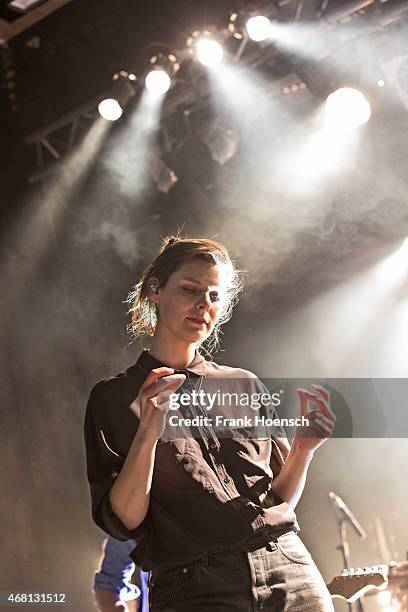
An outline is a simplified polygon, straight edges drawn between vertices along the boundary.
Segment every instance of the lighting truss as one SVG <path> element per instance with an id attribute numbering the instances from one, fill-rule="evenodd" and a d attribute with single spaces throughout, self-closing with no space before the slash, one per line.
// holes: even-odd
<path id="1" fill-rule="evenodd" d="M 297 65 L 274 45 L 259 45 L 249 41 L 247 37 L 242 39 L 231 60 L 244 72 L 266 67 L 270 67 L 270 76 L 265 91 L 265 101 L 259 103 L 259 115 L 266 108 L 269 98 L 284 95 L 291 95 L 294 104 L 311 94 L 301 75 L 302 71 L 297 72 Z M 58 164 L 77 142 L 79 132 L 83 133 L 96 116 L 97 101 L 92 101 L 84 107 L 79 108 L 41 131 L 31 135 L 25 140 L 26 144 L 34 147 L 37 170 L 30 177 L 30 182 L 42 180 L 52 172 L 48 166 Z M 353 28 L 353 32 L 359 32 L 359 36 L 364 36 L 380 30 L 404 17 L 408 8 L 408 3 L 401 4 L 398 0 L 390 0 L 382 4 L 380 12 L 376 0 L 357 0 L 345 3 L 342 7 L 335 3 L 329 3 L 323 13 L 321 2 L 315 16 L 319 17 L 308 24 L 315 38 L 324 37 L 325 33 L 347 22 L 352 15 L 360 27 Z M 167 124 L 176 111 L 192 112 L 207 107 L 210 103 L 210 86 L 205 74 L 199 71 L 192 74 L 193 83 L 184 78 L 177 82 L 166 95 L 161 112 L 161 132 L 168 132 Z M 284 21 L 284 16 L 279 13 L 287 10 L 289 5 L 294 7 L 294 15 L 289 15 L 286 19 L 302 19 L 304 2 L 297 0 L 283 4 L 274 14 L 261 11 L 272 18 Z M 218 32 L 219 37 L 227 43 L 232 34 L 227 23 L 225 28 Z M 61 5 L 71 0 L 54 0 Z M 169 145 L 167 140 L 167 149 L 177 145 L 177 141 Z M 179 59 L 180 53 L 176 50 L 175 54 Z"/>
<path id="2" fill-rule="evenodd" d="M 79 141 L 88 132 L 98 115 L 96 106 L 97 102 L 93 101 L 69 114 L 50 124 L 45 128 L 31 135 L 25 139 L 25 144 L 32 148 L 35 159 L 37 170 L 29 176 L 28 180 L 31 184 L 41 181 L 45 183 L 48 178 L 52 176 L 57 169 L 70 152 L 76 150 Z"/>

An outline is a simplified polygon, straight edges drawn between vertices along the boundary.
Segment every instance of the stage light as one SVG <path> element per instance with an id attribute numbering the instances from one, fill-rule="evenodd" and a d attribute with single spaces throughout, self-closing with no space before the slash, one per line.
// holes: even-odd
<path id="1" fill-rule="evenodd" d="M 171 80 L 169 76 L 165 71 L 161 70 L 151 70 L 147 75 L 145 80 L 146 88 L 153 94 L 158 95 L 162 95 L 166 93 L 169 89 L 171 85 Z"/>
<path id="2" fill-rule="evenodd" d="M 234 37 L 240 40 L 249 39 L 259 42 L 264 41 L 273 36 L 275 38 L 278 33 L 276 22 L 274 25 L 270 18 L 265 15 L 261 15 L 251 10 L 239 10 L 241 11 L 231 13 L 228 25 L 227 27 Z"/>
<path id="3" fill-rule="evenodd" d="M 339 130 L 351 130 L 360 126 L 367 122 L 371 116 L 371 107 L 369 102 L 361 92 L 355 89 L 348 87 L 344 87 L 335 91 L 328 96 L 326 102 L 325 116 L 329 127 Z"/>
<path id="4" fill-rule="evenodd" d="M 175 55 L 171 54 L 158 53 L 150 58 L 150 65 L 154 68 L 148 72 L 145 80 L 145 84 L 148 91 L 153 94 L 160 96 L 165 94 L 170 88 L 180 66 Z"/>
<path id="5" fill-rule="evenodd" d="M 247 22 L 246 27 L 249 37 L 253 40 L 259 42 L 265 40 L 271 36 L 271 22 L 267 17 L 259 15 L 250 18 Z"/>
<path id="6" fill-rule="evenodd" d="M 197 40 L 196 45 L 196 50 L 197 56 L 200 62 L 204 65 L 208 67 L 214 66 L 220 64 L 223 58 L 223 49 L 220 43 L 212 38 L 204 36 Z"/>
<path id="7" fill-rule="evenodd" d="M 113 83 L 110 96 L 104 99 L 99 103 L 98 108 L 99 114 L 105 119 L 109 121 L 116 121 L 122 116 L 124 108 L 126 107 L 130 99 L 135 93 L 135 89 L 134 82 L 136 81 L 136 77 L 133 73 L 129 73 L 126 71 L 121 71 L 113 75 Z"/>
<path id="8" fill-rule="evenodd" d="M 119 119 L 122 115 L 123 111 L 119 103 L 116 99 L 111 98 L 107 98 L 100 102 L 98 106 L 98 109 L 100 116 L 109 121 L 115 121 Z"/>
<path id="9" fill-rule="evenodd" d="M 191 56 L 196 58 L 204 65 L 208 67 L 219 65 L 222 61 L 224 52 L 221 43 L 216 39 L 211 31 L 207 30 L 195 30 L 187 40 L 187 47 Z"/>
<path id="10" fill-rule="evenodd" d="M 169 167 L 166 164 L 159 155 L 158 151 L 153 151 L 150 157 L 150 162 L 149 164 L 151 176 L 158 190 L 162 193 L 168 193 L 178 181 L 178 178 L 173 170 Z"/>
<path id="11" fill-rule="evenodd" d="M 237 129 L 232 123 L 228 122 L 220 117 L 214 117 L 210 119 L 202 121 L 197 129 L 197 134 L 207 147 L 212 157 L 219 165 L 223 165 L 235 156 L 239 147 L 239 133 Z"/>

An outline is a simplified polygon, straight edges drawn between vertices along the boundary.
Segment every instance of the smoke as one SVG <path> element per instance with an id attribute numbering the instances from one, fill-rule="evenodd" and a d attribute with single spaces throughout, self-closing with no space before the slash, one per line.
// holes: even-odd
<path id="1" fill-rule="evenodd" d="M 140 197 L 143 193 L 150 180 L 149 167 L 149 160 L 154 144 L 154 140 L 159 128 L 159 120 L 162 101 L 162 97 L 152 95 L 149 91 L 145 89 L 136 108 L 132 110 L 130 117 L 115 134 L 101 161 L 108 180 L 120 196 L 135 198 Z"/>
<path id="2" fill-rule="evenodd" d="M 309 77 L 313 79 L 313 70 L 342 75 L 369 87 L 374 116 L 369 123 L 345 135 L 328 135 L 322 128 L 319 117 L 319 101 L 315 99 L 313 112 L 304 111 L 302 118 L 298 117 L 298 105 L 290 96 L 280 97 L 267 80 L 231 65 L 214 68 L 210 74 L 214 90 L 213 105 L 222 113 L 228 106 L 241 134 L 239 154 L 218 173 L 214 193 L 220 205 L 216 221 L 210 214 L 204 229 L 209 234 L 217 233 L 219 239 L 224 240 L 239 258 L 247 273 L 247 288 L 261 291 L 269 286 L 285 288 L 306 277 L 318 282 L 350 273 L 351 266 L 365 265 L 368 253 L 381 259 L 384 246 L 400 241 L 408 234 L 407 184 L 404 163 L 407 135 L 406 110 L 400 105 L 394 83 L 381 73 L 389 48 L 379 43 L 375 33 L 348 45 L 358 30 L 353 24 L 342 25 L 342 33 L 326 32 L 326 40 L 332 36 L 333 45 L 326 59 L 309 70 Z M 392 38 L 395 46 L 407 43 L 402 30 L 400 39 Z M 382 74 L 387 87 L 378 89 L 377 80 Z M 252 297 L 247 307 L 256 310 L 259 302 Z"/>

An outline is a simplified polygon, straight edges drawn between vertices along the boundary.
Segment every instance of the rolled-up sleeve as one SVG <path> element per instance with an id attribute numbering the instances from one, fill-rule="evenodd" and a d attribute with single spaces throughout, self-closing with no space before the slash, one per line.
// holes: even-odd
<path id="1" fill-rule="evenodd" d="M 134 530 L 129 531 L 112 510 L 109 498 L 109 492 L 124 463 L 125 459 L 109 448 L 104 437 L 104 431 L 101 421 L 103 417 L 103 403 L 102 394 L 104 381 L 100 381 L 92 390 L 87 405 L 84 426 L 84 432 L 86 451 L 87 476 L 90 487 L 93 520 L 104 532 L 119 540 L 140 539 L 146 528 L 146 520 Z"/>

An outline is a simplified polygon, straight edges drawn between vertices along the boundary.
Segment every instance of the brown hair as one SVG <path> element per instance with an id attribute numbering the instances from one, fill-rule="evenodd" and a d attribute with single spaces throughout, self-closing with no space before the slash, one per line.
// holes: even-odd
<path id="1" fill-rule="evenodd" d="M 237 269 L 224 245 L 214 240 L 197 238 L 192 239 L 175 236 L 169 236 L 164 239 L 158 255 L 144 271 L 140 280 L 129 294 L 126 302 L 129 306 L 129 312 L 132 316 L 131 322 L 128 326 L 128 330 L 133 339 L 154 335 L 158 319 L 158 307 L 148 296 L 148 283 L 153 276 L 159 280 L 159 286 L 164 287 L 172 274 L 188 259 L 197 258 L 214 265 L 219 264 L 229 266 L 231 271 L 227 291 L 227 298 L 216 325 L 210 336 L 203 342 L 203 346 L 210 352 L 219 347 L 221 332 L 220 327 L 231 318 L 233 308 L 243 287 L 242 273 Z"/>

